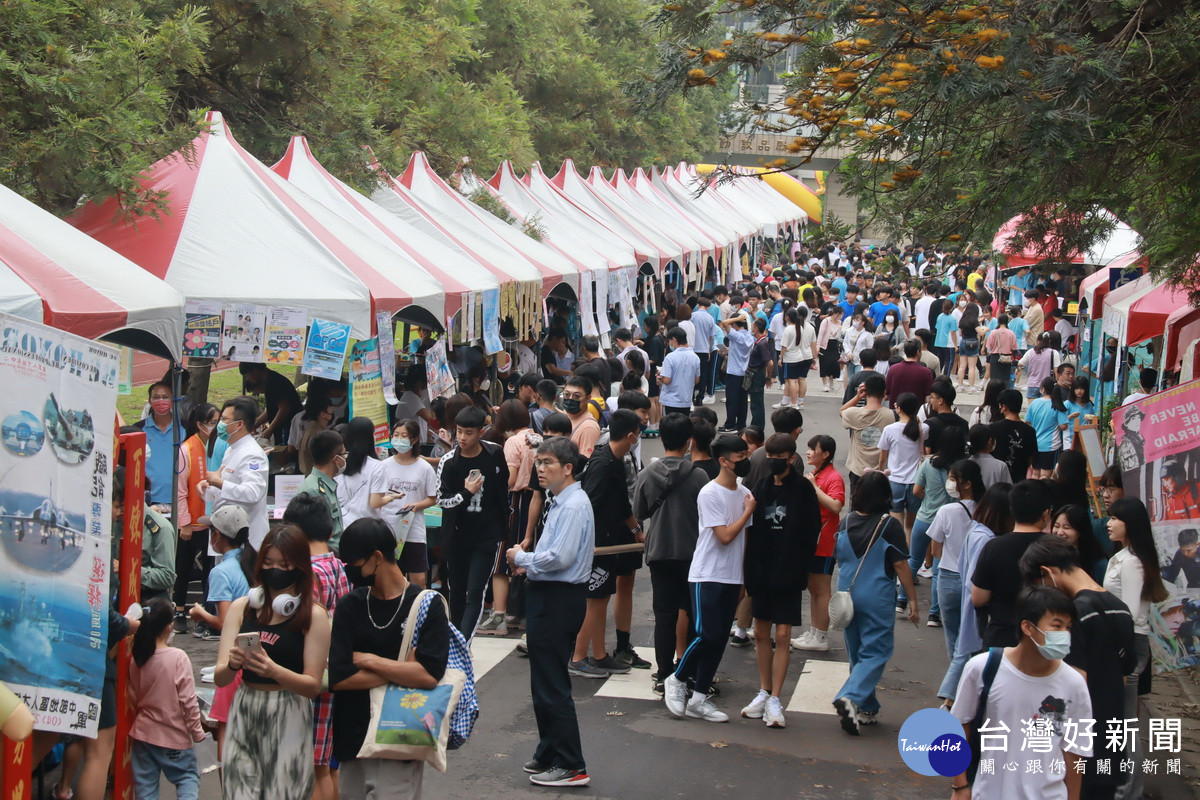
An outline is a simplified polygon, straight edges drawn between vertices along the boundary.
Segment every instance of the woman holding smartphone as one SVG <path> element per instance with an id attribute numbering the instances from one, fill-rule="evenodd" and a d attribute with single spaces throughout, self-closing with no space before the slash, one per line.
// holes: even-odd
<path id="1" fill-rule="evenodd" d="M 266 794 L 281 800 L 310 800 L 314 784 L 311 700 L 319 694 L 330 643 L 330 622 L 324 610 L 314 602 L 314 582 L 307 538 L 298 527 L 286 523 L 269 532 L 258 555 L 255 570 L 256 586 L 247 596 L 232 602 L 227 620 L 241 622 L 224 626 L 214 677 L 217 686 L 227 686 L 241 670 L 243 680 L 230 709 L 223 756 L 224 800 L 256 800 Z"/>

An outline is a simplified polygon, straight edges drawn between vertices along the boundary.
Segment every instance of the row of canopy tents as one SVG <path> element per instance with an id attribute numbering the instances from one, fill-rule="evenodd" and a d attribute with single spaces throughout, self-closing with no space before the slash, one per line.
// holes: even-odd
<path id="1" fill-rule="evenodd" d="M 1090 271 L 1079 284 L 1080 330 L 1086 333 L 1083 354 L 1086 364 L 1094 360 L 1104 337 L 1112 337 L 1122 350 L 1147 345 L 1162 337 L 1157 360 L 1161 373 L 1180 372 L 1182 381 L 1193 378 L 1197 358 L 1200 354 L 1200 308 L 1192 307 L 1188 290 L 1156 279 L 1149 273 L 1147 260 L 1140 251 L 1141 237 L 1136 231 L 1106 212 L 1113 223 L 1111 233 L 1086 251 L 1069 254 L 1067 261 Z M 1041 259 L 1037 246 L 1020 250 L 1008 244 L 1021 219 L 1018 215 L 1001 227 L 993 243 L 993 249 L 1002 254 L 1009 267 L 1037 264 Z"/>
<path id="2" fill-rule="evenodd" d="M 196 301 L 288 307 L 349 325 L 354 338 L 371 337 L 383 320 L 392 318 L 440 330 L 456 320 L 464 339 L 479 337 L 483 315 L 463 311 L 478 309 L 484 292 L 498 291 L 503 316 L 526 321 L 536 333 L 549 297 L 577 300 L 595 310 L 594 324 L 612 304 L 628 315 L 636 283 L 736 278 L 739 264 L 763 238 L 796 238 L 808 214 L 757 178 L 717 183 L 684 163 L 672 169 L 619 171 L 609 180 L 597 168 L 582 178 L 569 160 L 551 179 L 537 165 L 522 179 L 506 162 L 487 183 L 463 172 L 459 188 L 490 192 L 520 224 L 543 231 L 540 241 L 469 200 L 433 171 L 422 153 L 415 153 L 401 176 L 378 171 L 380 182 L 370 198 L 334 176 L 319 163 L 303 137 L 294 137 L 281 160 L 270 168 L 240 146 L 219 112 L 209 112 L 207 129 L 187 149 L 156 162 L 139 181 L 160 198 L 162 206 L 139 216 L 120 209 L 115 198 L 90 202 L 64 222 L 0 186 L 0 310 L 179 361 L 186 303 Z M 461 327 L 469 316 L 474 328 Z"/>

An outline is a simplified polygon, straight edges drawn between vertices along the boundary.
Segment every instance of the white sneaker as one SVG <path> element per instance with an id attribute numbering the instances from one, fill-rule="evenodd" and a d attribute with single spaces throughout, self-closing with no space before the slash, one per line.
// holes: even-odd
<path id="1" fill-rule="evenodd" d="M 793 645 L 796 649 L 809 651 L 822 652 L 826 652 L 830 649 L 827 634 L 814 630 L 808 630 L 797 640 L 793 640 Z"/>
<path id="2" fill-rule="evenodd" d="M 704 694 L 696 692 L 688 702 L 686 708 L 686 716 L 700 719 L 711 722 L 723 723 L 729 721 L 728 715 L 718 709 Z"/>
<path id="3" fill-rule="evenodd" d="M 767 727 L 772 728 L 786 728 L 786 722 L 781 704 L 780 698 L 772 696 L 768 698 L 763 716 L 764 721 Z"/>
<path id="4" fill-rule="evenodd" d="M 664 680 L 664 701 L 669 711 L 673 716 L 681 718 L 685 716 L 685 711 L 688 704 L 688 692 L 686 683 L 680 681 L 673 673 Z"/>
<path id="5" fill-rule="evenodd" d="M 200 671 L 202 675 L 211 675 L 215 673 L 215 665 L 210 666 L 206 666 L 202 667 Z"/>
<path id="6" fill-rule="evenodd" d="M 922 566 L 917 573 L 919 577 L 928 579 L 932 578 L 933 573 L 930 567 L 923 565 Z"/>
<path id="7" fill-rule="evenodd" d="M 791 404 L 786 397 L 778 403 L 772 405 L 772 408 L 776 409 L 785 407 Z"/>
<path id="8" fill-rule="evenodd" d="M 707 395 L 703 398 L 702 405 L 712 405 L 716 403 L 716 399 L 714 395 Z"/>
<path id="9" fill-rule="evenodd" d="M 823 389 L 827 393 L 832 391 L 831 386 L 829 385 L 825 385 L 824 384 Z"/>
<path id="10" fill-rule="evenodd" d="M 765 690 L 760 689 L 752 701 L 745 707 L 741 711 L 742 718 L 759 719 L 764 716 L 764 711 L 770 694 Z"/>

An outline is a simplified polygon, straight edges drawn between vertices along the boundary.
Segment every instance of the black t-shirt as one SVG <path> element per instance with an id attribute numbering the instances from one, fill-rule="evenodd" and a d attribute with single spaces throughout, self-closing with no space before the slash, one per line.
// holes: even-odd
<path id="1" fill-rule="evenodd" d="M 626 521 L 633 514 L 626 486 L 627 478 L 624 461 L 615 457 L 609 445 L 598 445 L 588 460 L 581 476 L 582 487 L 592 504 L 595 523 L 595 546 L 605 546 L 632 542 L 633 538 Z"/>
<path id="2" fill-rule="evenodd" d="M 998 536 L 986 543 L 981 551 L 971 580 L 974 586 L 992 592 L 987 608 L 989 618 L 987 626 L 980 632 L 984 648 L 1015 646 L 1019 639 L 1015 607 L 1016 597 L 1024 585 L 1019 565 L 1020 558 L 1031 544 L 1042 536 L 1042 532 L 1013 532 Z"/>
<path id="3" fill-rule="evenodd" d="M 666 351 L 666 342 L 662 334 L 655 334 L 645 341 L 645 346 L 644 348 L 652 363 L 657 366 L 661 366 L 665 357 Z"/>
<path id="4" fill-rule="evenodd" d="M 293 383 L 280 373 L 267 369 L 264 391 L 268 425 L 273 420 L 281 406 L 286 406 L 290 409 L 285 415 L 285 422 L 276 430 L 274 438 L 276 444 L 285 443 L 289 430 L 289 425 L 291 418 L 302 409 L 302 404 L 298 393 Z"/>
<path id="5" fill-rule="evenodd" d="M 1071 651 L 1064 660 L 1067 664 L 1085 672 L 1093 712 L 1091 716 L 1096 720 L 1095 758 L 1121 759 L 1121 753 L 1108 747 L 1108 737 L 1103 735 L 1107 720 L 1124 718 L 1122 660 L 1120 652 L 1123 648 L 1132 649 L 1134 645 L 1133 620 L 1128 608 L 1119 598 L 1107 591 L 1082 590 L 1073 597 L 1078 619 L 1071 627 Z M 1096 775 L 1093 764 L 1087 766 L 1090 782 L 1110 784 L 1110 776 Z"/>
<path id="6" fill-rule="evenodd" d="M 896 574 L 894 566 L 896 562 L 907 560 L 909 556 L 907 542 L 903 527 L 895 518 L 884 514 L 885 520 L 879 534 L 880 540 L 876 542 L 875 547 L 886 545 L 888 549 L 885 555 L 885 573 L 888 578 L 895 578 Z M 873 514 L 865 516 L 853 511 L 846 519 L 845 525 L 850 544 L 856 556 L 861 559 L 865 555 L 881 519 L 881 515 Z"/>
<path id="7" fill-rule="evenodd" d="M 964 436 L 964 443 L 969 429 L 967 421 L 960 416 L 952 412 L 941 412 L 928 417 L 926 421 L 929 428 L 929 435 L 926 440 L 926 446 L 936 453 L 940 436 L 943 431 L 950 427 L 957 427 L 961 429 Z"/>
<path id="8" fill-rule="evenodd" d="M 1032 426 L 1024 422 L 1004 419 L 991 423 L 990 429 L 996 443 L 992 453 L 993 457 L 1006 463 L 1009 468 L 1012 484 L 1025 479 L 1033 456 L 1037 451 L 1037 436 Z"/>
<path id="9" fill-rule="evenodd" d="M 394 660 L 398 658 L 408 614 L 421 589 L 410 583 L 402 596 L 387 601 L 372 597 L 368 606 L 368 588 L 359 588 L 342 597 L 338 602 L 333 621 L 328 667 L 330 685 L 335 686 L 360 671 L 353 664 L 353 652 L 365 652 Z M 333 753 L 340 762 L 355 758 L 361 748 L 370 720 L 370 690 L 365 690 L 334 691 L 333 724 Z M 450 633 L 443 603 L 435 599 L 430 605 L 426 620 L 416 638 L 416 660 L 438 681 L 444 676 L 449 655 Z M 376 629 L 375 623 L 384 625 L 384 629 Z"/>
<path id="10" fill-rule="evenodd" d="M 692 462 L 695 468 L 699 469 L 707 475 L 710 480 L 714 480 L 720 473 L 720 465 L 717 459 L 692 460 Z"/>
<path id="11" fill-rule="evenodd" d="M 450 532 L 467 537 L 472 541 L 499 540 L 507 524 L 510 507 L 508 491 L 509 471 L 500 445 L 486 441 L 480 441 L 481 451 L 475 457 L 465 457 L 457 447 L 442 457 L 438 468 L 439 490 L 439 505 L 450 514 Z M 484 480 L 480 492 L 474 496 L 465 491 L 465 481 L 471 469 L 478 469 Z"/>

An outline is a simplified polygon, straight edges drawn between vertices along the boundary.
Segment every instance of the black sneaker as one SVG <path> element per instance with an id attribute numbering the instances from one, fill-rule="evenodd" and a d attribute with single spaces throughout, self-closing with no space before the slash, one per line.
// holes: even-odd
<path id="1" fill-rule="evenodd" d="M 751 641 L 750 636 L 739 635 L 735 633 L 730 633 L 730 645 L 734 647 L 745 647 L 749 645 Z"/>
<path id="2" fill-rule="evenodd" d="M 706 693 L 706 698 L 711 699 L 721 696 L 721 690 L 717 687 L 715 677 Z M 695 688 L 694 679 L 688 679 L 687 684 L 688 693 L 695 693 Z"/>
<path id="3" fill-rule="evenodd" d="M 176 634 L 186 634 L 188 630 L 188 616 L 182 612 L 176 612 L 174 619 L 174 630 Z"/>
<path id="4" fill-rule="evenodd" d="M 904 615 L 907 611 L 907 600 L 898 600 L 895 605 L 896 615 L 900 616 Z"/>
<path id="5" fill-rule="evenodd" d="M 629 649 L 616 651 L 613 656 L 618 662 L 636 669 L 649 669 L 653 665 L 648 661 L 641 658 L 631 646 Z"/>
<path id="6" fill-rule="evenodd" d="M 659 696 L 663 696 L 665 691 L 664 684 L 664 679 L 659 678 L 656 674 L 652 678 L 652 692 Z"/>
<path id="7" fill-rule="evenodd" d="M 927 627 L 934 628 L 943 628 L 943 623 L 939 614 L 930 614 L 927 623 Z"/>
<path id="8" fill-rule="evenodd" d="M 206 634 L 209 630 L 209 626 L 206 624 L 201 622 L 196 624 L 196 625 L 191 632 L 193 636 L 199 639 L 204 639 Z"/>

